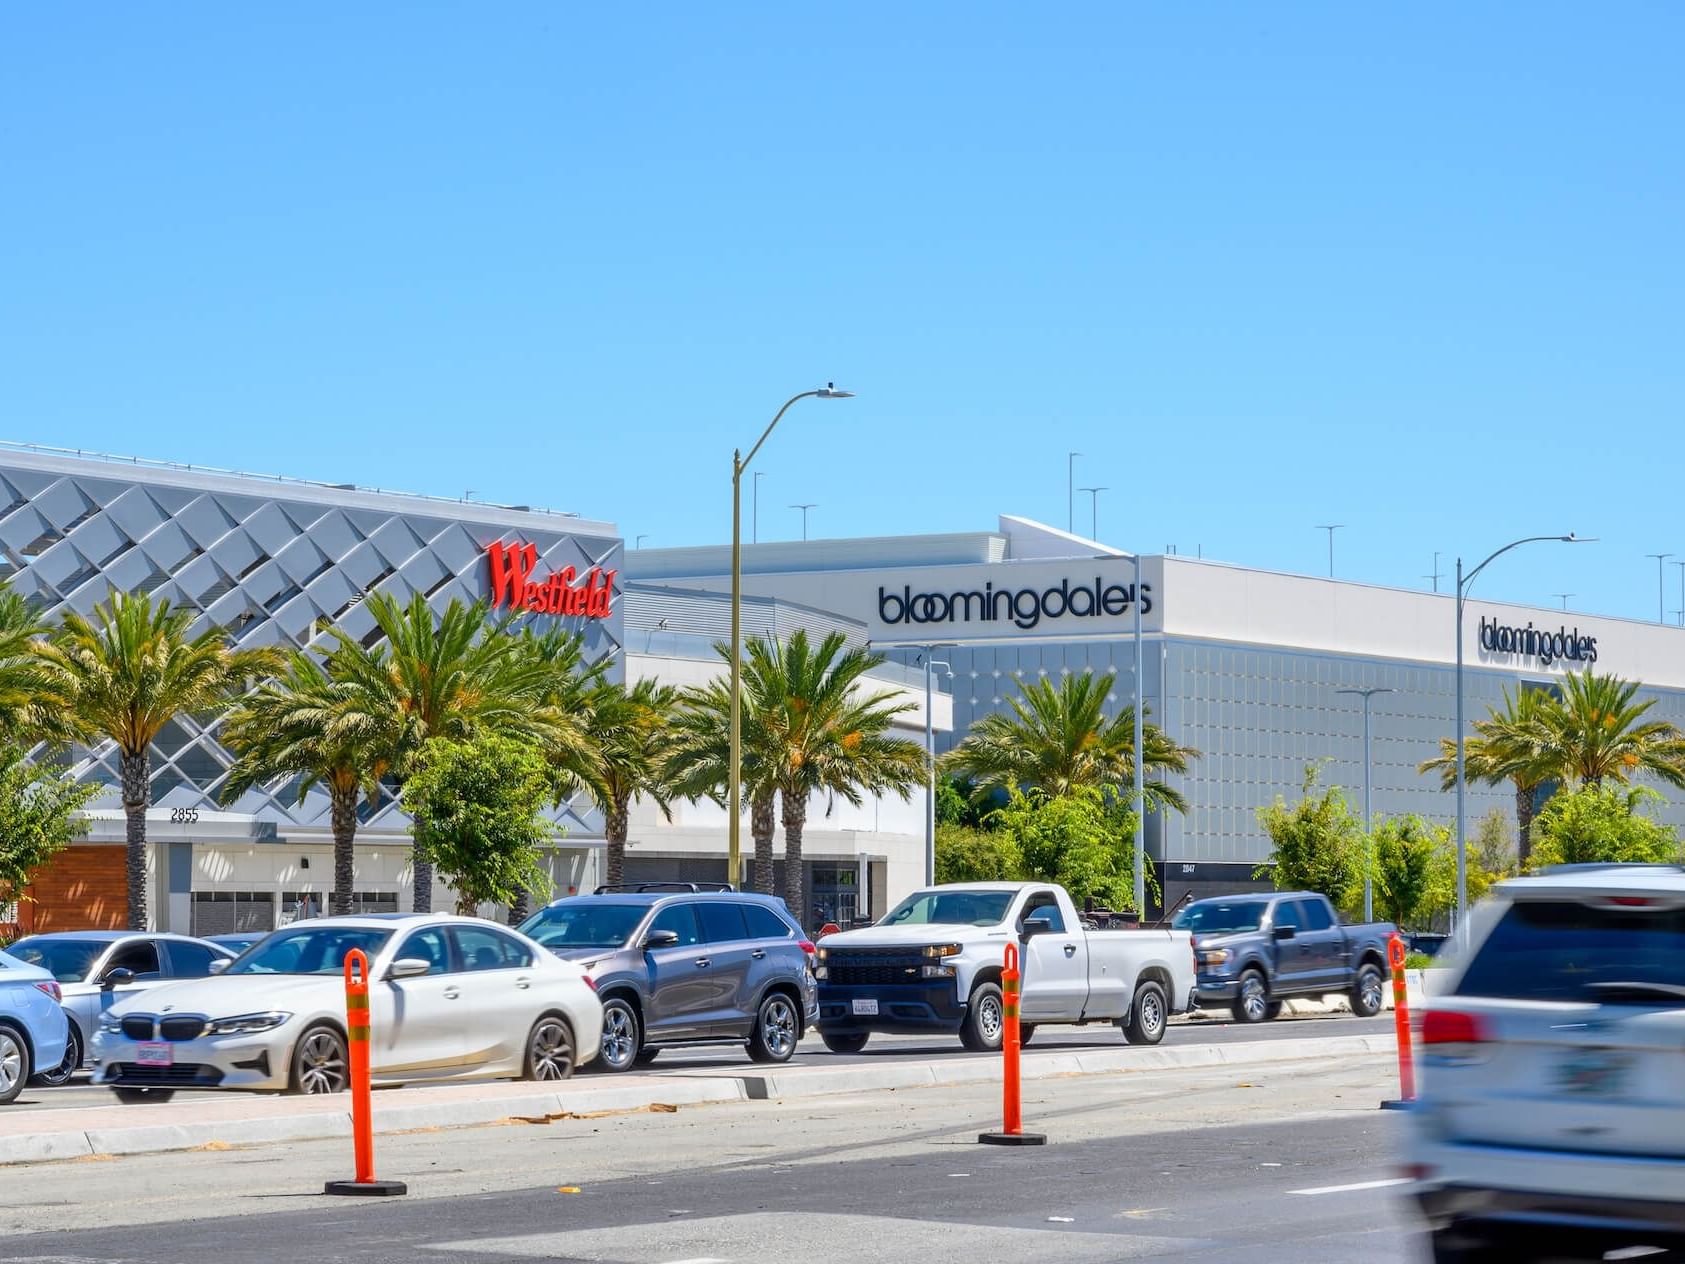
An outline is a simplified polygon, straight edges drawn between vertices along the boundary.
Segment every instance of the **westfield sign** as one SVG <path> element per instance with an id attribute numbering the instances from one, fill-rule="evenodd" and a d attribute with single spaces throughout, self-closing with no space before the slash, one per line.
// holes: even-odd
<path id="1" fill-rule="evenodd" d="M 494 542 L 487 546 L 493 606 L 534 613 L 605 619 L 611 615 L 612 586 L 617 571 L 593 567 L 582 580 L 573 566 L 567 566 L 546 576 L 535 577 L 533 573 L 537 560 L 537 546 Z"/>

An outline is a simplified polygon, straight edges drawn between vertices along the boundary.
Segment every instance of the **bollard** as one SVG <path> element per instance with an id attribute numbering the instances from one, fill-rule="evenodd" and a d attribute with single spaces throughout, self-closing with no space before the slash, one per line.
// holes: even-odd
<path id="1" fill-rule="evenodd" d="M 1003 1029 L 1002 1049 L 1003 1061 L 1003 1130 L 979 1135 L 979 1142 L 986 1144 L 1012 1146 L 1035 1146 L 1046 1144 L 1046 1135 L 1022 1132 L 1021 1119 L 1020 1056 L 1021 1052 L 1019 946 L 1009 942 L 1005 947 L 1002 977 Z"/>
<path id="2" fill-rule="evenodd" d="M 1400 1099 L 1383 1101 L 1381 1109 L 1407 1109 L 1415 1100 L 1412 1048 L 1405 973 L 1406 950 L 1402 937 L 1395 931 L 1388 939 L 1388 957 L 1392 978 L 1395 1007 L 1395 1021 L 1401 1094 Z"/>
<path id="3" fill-rule="evenodd" d="M 344 969 L 346 994 L 348 1067 L 352 1105 L 355 1179 L 351 1181 L 328 1181 L 323 1192 L 332 1195 L 390 1196 L 407 1194 L 407 1186 L 404 1182 L 376 1180 L 374 1176 L 370 1071 L 371 1029 L 369 964 L 367 956 L 360 949 L 352 949 L 345 958 Z"/>

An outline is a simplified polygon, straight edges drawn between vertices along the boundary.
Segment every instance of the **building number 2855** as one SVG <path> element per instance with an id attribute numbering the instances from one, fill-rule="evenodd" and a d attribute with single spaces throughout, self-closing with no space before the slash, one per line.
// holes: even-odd
<path id="1" fill-rule="evenodd" d="M 197 823 L 199 816 L 199 808 L 171 808 L 170 823 L 179 824 L 188 824 Z"/>

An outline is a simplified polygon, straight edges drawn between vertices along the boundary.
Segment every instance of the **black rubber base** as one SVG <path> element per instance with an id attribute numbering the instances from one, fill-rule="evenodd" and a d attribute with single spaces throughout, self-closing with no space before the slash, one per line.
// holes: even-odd
<path id="1" fill-rule="evenodd" d="M 1398 1099 L 1385 1100 L 1380 1103 L 1380 1109 L 1385 1110 L 1409 1110 L 1413 1108 L 1415 1104 L 1413 1101 Z"/>
<path id="2" fill-rule="evenodd" d="M 325 1184 L 324 1193 L 328 1195 L 340 1195 L 378 1197 L 399 1196 L 407 1194 L 407 1186 L 404 1182 L 396 1181 L 377 1180 L 368 1182 L 359 1182 L 352 1180 L 330 1181 Z"/>
<path id="3" fill-rule="evenodd" d="M 979 1134 L 978 1141 L 983 1144 L 1002 1146 L 1040 1146 L 1046 1144 L 1047 1138 L 1044 1134 L 991 1132 Z"/>

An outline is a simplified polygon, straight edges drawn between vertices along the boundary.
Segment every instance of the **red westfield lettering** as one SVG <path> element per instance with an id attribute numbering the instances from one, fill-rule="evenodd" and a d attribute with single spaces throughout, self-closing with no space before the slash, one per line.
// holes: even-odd
<path id="1" fill-rule="evenodd" d="M 526 612 L 590 618 L 608 618 L 611 613 L 612 587 L 617 571 L 593 567 L 582 581 L 574 568 L 570 565 L 537 580 L 533 574 L 537 559 L 537 548 L 531 544 L 513 545 L 495 542 L 487 545 L 493 608 L 503 606 Z"/>

